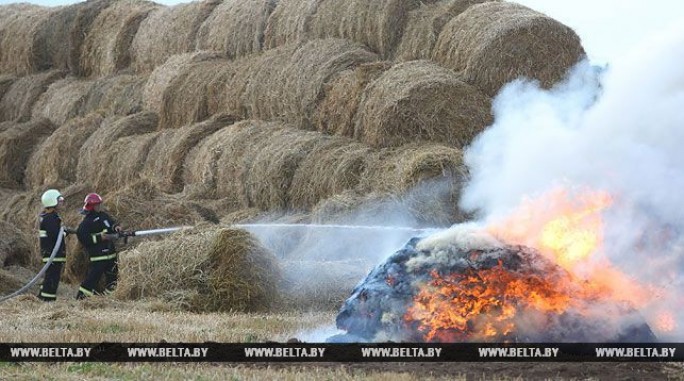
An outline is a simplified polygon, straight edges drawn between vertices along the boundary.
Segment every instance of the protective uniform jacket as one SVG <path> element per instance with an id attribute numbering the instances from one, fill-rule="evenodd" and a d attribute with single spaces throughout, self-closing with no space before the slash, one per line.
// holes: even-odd
<path id="1" fill-rule="evenodd" d="M 39 217 L 39 232 L 41 252 L 43 258 L 43 262 L 47 262 L 56 244 L 62 222 L 60 216 L 54 211 L 50 212 L 42 212 Z M 57 253 L 53 261 L 56 263 L 66 261 L 65 243 L 63 238 Z"/>
<path id="2" fill-rule="evenodd" d="M 116 234 L 115 228 L 118 224 L 105 212 L 87 211 L 77 230 L 77 237 L 88 253 L 90 257 L 90 261 L 97 261 L 108 260 L 116 258 L 114 240 L 103 240 L 102 234 Z"/>

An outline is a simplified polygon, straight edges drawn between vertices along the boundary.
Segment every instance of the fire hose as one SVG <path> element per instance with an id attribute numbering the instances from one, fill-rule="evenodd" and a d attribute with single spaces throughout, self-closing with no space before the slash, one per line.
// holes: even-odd
<path id="1" fill-rule="evenodd" d="M 33 286 L 45 273 L 53 261 L 63 240 L 64 235 L 64 231 L 63 227 L 60 227 L 56 242 L 50 256 L 45 264 L 37 274 L 25 285 L 11 294 L 0 297 L 0 303 L 15 297 L 25 292 Z M 170 233 L 186 228 L 190 228 L 187 226 L 177 227 L 156 229 L 136 231 L 125 231 L 118 233 L 107 235 L 111 238 L 122 238 L 126 241 L 128 237 L 137 236 L 143 236 Z"/>

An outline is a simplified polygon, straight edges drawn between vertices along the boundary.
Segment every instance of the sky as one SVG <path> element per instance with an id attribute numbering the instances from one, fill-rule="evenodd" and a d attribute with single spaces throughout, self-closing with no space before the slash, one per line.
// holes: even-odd
<path id="1" fill-rule="evenodd" d="M 638 42 L 661 29 L 679 21 L 684 22 L 684 1 L 678 0 L 651 0 L 646 7 L 644 0 L 519 0 L 517 2 L 542 12 L 556 19 L 573 28 L 581 38 L 584 47 L 593 63 L 601 64 L 614 61 L 622 56 L 627 55 Z M 72 0 L 32 0 L 27 2 L 47 6 L 52 6 L 70 4 L 77 2 Z M 176 0 L 158 0 L 157 3 L 168 5 L 182 3 Z M 0 0 L 0 4 L 8 4 L 16 1 Z"/>

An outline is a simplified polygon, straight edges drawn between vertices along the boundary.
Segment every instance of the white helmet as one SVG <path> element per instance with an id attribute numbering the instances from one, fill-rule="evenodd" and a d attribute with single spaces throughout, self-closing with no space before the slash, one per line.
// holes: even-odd
<path id="1" fill-rule="evenodd" d="M 63 197 L 59 191 L 55 189 L 49 189 L 43 193 L 41 199 L 43 206 L 47 208 L 54 207 L 58 205 L 59 201 L 63 200 Z"/>

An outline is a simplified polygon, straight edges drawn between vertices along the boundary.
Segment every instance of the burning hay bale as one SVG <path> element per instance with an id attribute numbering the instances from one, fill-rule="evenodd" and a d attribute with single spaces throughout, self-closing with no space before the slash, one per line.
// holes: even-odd
<path id="1" fill-rule="evenodd" d="M 94 112 L 99 112 L 106 116 L 120 115 L 124 116 L 136 113 L 142 111 L 143 97 L 143 91 L 147 82 L 147 76 L 140 76 L 124 74 L 103 77 L 94 81 L 83 102 L 78 114 L 85 115 Z"/>
<path id="2" fill-rule="evenodd" d="M 325 0 L 319 4 L 308 26 L 307 34 L 308 38 L 328 38 L 333 37 L 349 39 L 365 45 L 384 58 L 391 57 L 402 34 L 407 14 L 412 10 L 418 7 L 419 2 L 410 0 L 379 0 L 370 2 L 363 0 Z"/>
<path id="3" fill-rule="evenodd" d="M 46 92 L 42 94 L 33 107 L 32 112 L 33 119 L 43 117 L 48 119 L 55 125 L 60 126 L 70 119 L 80 114 L 81 108 L 86 96 L 93 86 L 93 82 L 71 77 L 67 77 L 51 84 L 48 88 Z"/>
<path id="4" fill-rule="evenodd" d="M 407 20 L 401 40 L 394 56 L 398 61 L 405 61 L 431 59 L 432 55 L 432 50 L 436 43 L 440 33 L 447 22 L 467 9 L 471 5 L 482 3 L 488 0 L 444 0 L 436 2 L 422 3 L 418 8 L 413 10 L 408 13 Z"/>
<path id="5" fill-rule="evenodd" d="M 150 13 L 148 17 L 142 22 L 132 42 L 131 49 L 132 68 L 139 73 L 146 73 L 165 63 L 168 58 L 174 55 L 195 51 L 197 33 L 202 24 L 220 2 L 219 0 L 205 0 L 179 4 L 171 7 L 159 8 Z"/>
<path id="6" fill-rule="evenodd" d="M 197 231 L 180 232 L 159 242 L 144 242 L 133 249 L 119 254 L 120 277 L 115 296 L 122 299 L 134 299 L 154 297 L 165 299 L 179 304 L 192 311 L 266 311 L 279 300 L 277 285 L 281 278 L 279 266 L 274 256 L 259 244 L 257 240 L 247 232 L 237 229 L 204 229 Z"/>
<path id="7" fill-rule="evenodd" d="M 276 0 L 225 0 L 213 10 L 211 14 L 201 26 L 197 35 L 197 49 L 223 52 L 230 58 L 238 57 L 261 51 L 267 22 L 276 5 Z"/>
<path id="8" fill-rule="evenodd" d="M 329 341 L 382 341 L 386 340 L 416 342 L 654 342 L 656 338 L 646 323 L 633 308 L 603 295 L 578 281 L 563 269 L 531 248 L 507 245 L 496 240 L 485 233 L 468 227 L 457 226 L 446 231 L 424 238 L 413 238 L 404 247 L 378 266 L 355 288 L 337 316 L 337 327 L 347 331 L 347 335 L 332 337 Z"/>
<path id="9" fill-rule="evenodd" d="M 305 40 L 307 31 L 310 29 L 310 22 L 318 7 L 325 0 L 279 0 L 268 20 L 264 35 L 264 47 L 269 49 L 290 44 L 298 44 Z"/>
<path id="10" fill-rule="evenodd" d="M 9 127 L 0 132 L 0 187 L 15 188 L 20 188 L 23 186 L 26 164 L 36 146 L 54 131 L 55 127 L 48 119 L 36 119 L 31 121 L 23 123 L 14 123 Z"/>
<path id="11" fill-rule="evenodd" d="M 99 129 L 104 119 L 100 114 L 89 114 L 89 115 L 72 119 L 55 130 L 32 154 L 26 169 L 26 185 L 32 188 L 41 187 L 54 187 L 61 188 L 76 181 L 76 170 L 79 160 L 79 150 L 93 133 Z"/>
<path id="12" fill-rule="evenodd" d="M 131 0 L 129 1 L 112 2 L 110 6 L 101 11 L 92 23 L 82 46 L 80 61 L 80 66 L 85 76 L 100 76 L 116 73 L 130 65 L 131 55 L 130 48 L 134 37 L 141 23 L 148 15 L 152 11 L 160 7 L 154 3 L 141 0 Z"/>
<path id="13" fill-rule="evenodd" d="M 13 82 L 6 91 L 0 101 L 0 121 L 11 121 L 24 122 L 30 119 L 33 106 L 38 99 L 48 88 L 53 83 L 64 77 L 66 73 L 61 71 L 50 71 L 46 72 L 22 77 Z"/>
<path id="14" fill-rule="evenodd" d="M 433 60 L 440 64 L 463 74 L 466 81 L 476 86 L 490 96 L 494 96 L 503 85 L 519 77 L 525 77 L 538 80 L 543 87 L 549 87 L 563 78 L 570 67 L 586 56 L 579 38 L 572 29 L 544 15 L 521 5 L 507 2 L 488 2 L 472 6 L 449 22 L 442 31 L 433 52 Z"/>
<path id="15" fill-rule="evenodd" d="M 41 66 L 44 53 L 41 48 L 46 49 L 35 43 L 35 38 L 41 24 L 47 21 L 50 10 L 46 7 L 37 7 L 25 5 L 3 7 L 0 30 L 0 72 L 21 75 L 26 75 L 47 68 Z"/>
<path id="16" fill-rule="evenodd" d="M 358 111 L 354 135 L 358 139 L 374 147 L 396 146 L 417 141 L 430 141 L 463 148 L 492 121 L 490 113 L 490 100 L 474 87 L 463 82 L 452 72 L 428 61 L 413 61 L 399 64 L 384 72 L 367 90 Z"/>

